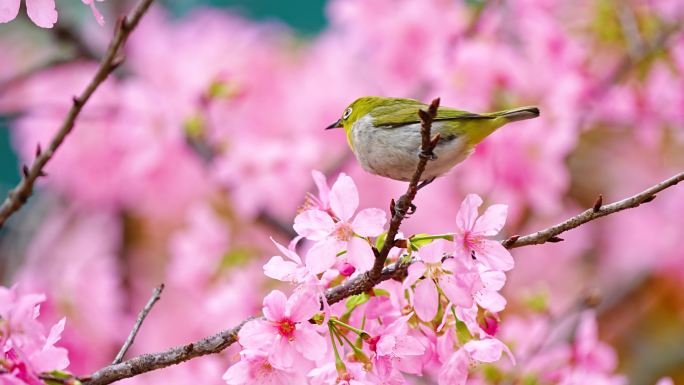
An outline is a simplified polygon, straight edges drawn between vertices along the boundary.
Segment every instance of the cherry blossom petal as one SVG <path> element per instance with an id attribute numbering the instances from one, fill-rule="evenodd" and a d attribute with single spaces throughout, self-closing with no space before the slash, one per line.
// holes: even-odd
<path id="1" fill-rule="evenodd" d="M 299 265 L 291 261 L 285 261 L 282 257 L 278 256 L 274 256 L 263 266 L 264 274 L 269 277 L 277 280 L 284 281 L 290 281 L 294 280 L 296 275 L 296 271 Z"/>
<path id="2" fill-rule="evenodd" d="M 38 26 L 44 28 L 52 28 L 55 23 L 56 23 L 58 16 L 55 6 L 55 0 L 26 0 L 25 2 L 29 18 Z"/>
<path id="3" fill-rule="evenodd" d="M 298 324 L 294 334 L 294 347 L 305 357 L 310 360 L 314 361 L 319 359 L 325 355 L 327 347 L 325 338 L 316 332 L 314 328 L 304 324 Z"/>
<path id="4" fill-rule="evenodd" d="M 432 320 L 436 316 L 438 308 L 438 292 L 434 282 L 428 278 L 422 280 L 417 283 L 414 292 L 414 296 L 413 303 L 416 313 L 421 320 L 428 322 Z"/>
<path id="5" fill-rule="evenodd" d="M 298 264 L 301 264 L 302 262 L 299 256 L 295 251 L 285 247 L 276 241 L 272 238 L 271 239 L 271 240 L 276 246 L 282 254 L 286 257 L 290 259 Z M 291 243 L 292 248 L 296 247 L 296 243 L 293 244 Z M 297 238 L 300 239 L 302 238 Z"/>
<path id="6" fill-rule="evenodd" d="M 478 195 L 474 194 L 468 194 L 462 203 L 459 210 L 457 214 L 456 221 L 457 228 L 463 231 L 470 231 L 473 227 L 475 223 L 476 219 L 478 215 L 478 208 L 482 205 L 483 201 Z"/>
<path id="7" fill-rule="evenodd" d="M 465 237 L 461 234 L 454 234 L 453 253 L 454 258 L 461 260 L 471 260 L 471 248 L 467 247 L 465 241 Z"/>
<path id="8" fill-rule="evenodd" d="M 250 380 L 250 374 L 249 376 L 250 366 L 246 360 L 242 359 L 242 360 L 231 366 L 224 374 L 222 378 L 229 385 L 239 385 L 248 383 Z"/>
<path id="9" fill-rule="evenodd" d="M 251 349 L 258 349 L 270 346 L 275 336 L 275 330 L 266 322 L 262 320 L 255 320 L 245 323 L 238 334 L 238 341 L 243 347 Z"/>
<path id="10" fill-rule="evenodd" d="M 343 244 L 332 237 L 318 242 L 307 252 L 305 264 L 309 271 L 314 274 L 318 274 L 328 270 L 335 264 L 337 253 L 343 250 Z"/>
<path id="11" fill-rule="evenodd" d="M 366 240 L 356 237 L 352 237 L 348 243 L 346 257 L 349 263 L 355 267 L 357 271 L 362 272 L 369 270 L 373 267 L 374 255 L 371 247 Z"/>
<path id="12" fill-rule="evenodd" d="M 464 307 L 470 307 L 473 303 L 473 282 L 462 275 L 457 276 L 451 275 L 442 275 L 439 279 L 439 285 L 445 295 L 454 305 Z"/>
<path id="13" fill-rule="evenodd" d="M 343 173 L 342 172 L 332 187 L 330 193 L 330 205 L 334 213 L 343 221 L 347 221 L 352 217 L 358 206 L 359 202 L 358 191 L 351 177 Z"/>
<path id="14" fill-rule="evenodd" d="M 444 256 L 445 253 L 453 248 L 452 243 L 447 241 L 443 239 L 435 239 L 430 243 L 424 246 L 419 249 L 419 253 L 420 259 L 427 263 L 439 263 Z"/>
<path id="15" fill-rule="evenodd" d="M 294 293 L 287 302 L 287 312 L 289 315 L 291 320 L 295 322 L 305 322 L 307 321 L 320 311 L 320 302 L 317 295 L 309 291 L 301 290 Z"/>
<path id="16" fill-rule="evenodd" d="M 510 351 L 507 346 L 497 339 L 493 338 L 488 338 L 481 340 L 472 340 L 466 343 L 463 347 L 473 359 L 482 362 L 494 362 L 499 360 L 504 350 L 509 356 L 514 363 L 514 359 Z"/>
<path id="17" fill-rule="evenodd" d="M 508 250 L 502 246 L 499 242 L 491 240 L 483 240 L 480 247 L 475 250 L 476 259 L 488 267 L 495 270 L 506 271 L 511 270 L 514 266 L 514 259 Z"/>
<path id="18" fill-rule="evenodd" d="M 508 205 L 496 204 L 495 205 L 489 206 L 483 215 L 477 219 L 473 228 L 473 233 L 488 236 L 492 236 L 498 234 L 504 226 L 506 220 L 508 209 Z"/>
<path id="19" fill-rule="evenodd" d="M 316 241 L 323 239 L 335 230 L 335 223 L 328 213 L 316 209 L 311 210 L 306 210 L 295 217 L 293 228 L 298 234 L 307 238 L 308 239 Z"/>
<path id="20" fill-rule="evenodd" d="M 278 336 L 273 344 L 272 348 L 269 355 L 269 360 L 276 368 L 283 369 L 291 368 L 294 363 L 296 353 L 295 349 L 287 338 L 283 338 L 282 336 Z"/>
<path id="21" fill-rule="evenodd" d="M 33 368 L 37 372 L 42 372 L 54 370 L 60 370 L 64 369 L 69 365 L 68 352 L 65 348 L 59 348 L 52 346 L 35 353 L 30 357 L 30 362 Z"/>
<path id="22" fill-rule="evenodd" d="M 387 221 L 385 212 L 376 208 L 368 208 L 360 211 L 356 216 L 352 223 L 352 229 L 357 234 L 366 237 L 372 237 L 380 235 L 384 230 L 384 226 Z"/>
<path id="23" fill-rule="evenodd" d="M 319 171 L 313 169 L 312 174 L 313 180 L 317 187 L 319 192 L 319 198 L 323 207 L 328 209 L 329 205 L 329 199 L 330 189 L 328 186 L 325 176 Z"/>
<path id="24" fill-rule="evenodd" d="M 447 362 L 442 367 L 438 376 L 438 385 L 464 385 L 467 379 L 469 363 L 469 359 L 466 352 L 462 349 L 459 349 L 458 351 L 452 354 Z"/>
<path id="25" fill-rule="evenodd" d="M 496 291 L 492 290 L 484 289 L 478 292 L 475 297 L 478 304 L 483 308 L 492 312 L 496 313 L 504 310 L 507 303 L 506 299 L 500 294 Z"/>
<path id="26" fill-rule="evenodd" d="M 263 313 L 266 318 L 271 321 L 278 321 L 286 317 L 286 308 L 288 300 L 285 294 L 278 290 L 273 290 L 264 298 L 263 303 Z"/>
<path id="27" fill-rule="evenodd" d="M 6 23 L 16 18 L 20 7 L 20 0 L 2 0 L 0 3 L 0 23 Z"/>
<path id="28" fill-rule="evenodd" d="M 61 334 L 64 329 L 66 321 L 66 317 L 63 317 L 59 322 L 52 327 L 48 336 L 45 342 L 45 346 L 52 346 L 61 339 Z"/>
<path id="29" fill-rule="evenodd" d="M 480 277 L 484 287 L 488 289 L 497 291 L 502 289 L 505 284 L 506 280 L 506 276 L 504 272 L 493 270 L 487 270 L 483 271 L 480 271 Z"/>
<path id="30" fill-rule="evenodd" d="M 402 284 L 405 288 L 413 285 L 419 278 L 423 276 L 426 269 L 425 264 L 419 261 L 412 264 L 408 267 L 407 276 Z"/>

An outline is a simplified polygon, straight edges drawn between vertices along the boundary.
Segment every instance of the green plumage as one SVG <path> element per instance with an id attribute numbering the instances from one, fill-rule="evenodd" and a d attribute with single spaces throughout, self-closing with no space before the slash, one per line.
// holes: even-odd
<path id="1" fill-rule="evenodd" d="M 358 99 L 348 106 L 341 119 L 327 128 L 344 127 L 349 145 L 366 170 L 395 179 L 404 180 L 417 159 L 412 152 L 417 153 L 420 142 L 412 132 L 419 136 L 420 119 L 417 112 L 428 107 L 425 103 L 412 99 L 368 96 Z M 524 107 L 490 113 L 479 114 L 447 107 L 439 107 L 432 128 L 434 132 L 439 132 L 444 142 L 459 138 L 461 145 L 452 147 L 463 155 L 453 154 L 453 162 L 459 162 L 471 152 L 473 147 L 497 129 L 510 122 L 534 118 L 540 115 L 537 107 Z M 432 164 L 437 167 L 436 174 L 440 173 L 442 169 L 451 167 L 455 164 Z M 363 150 L 358 148 L 362 144 Z M 401 160 L 407 155 L 406 160 Z"/>

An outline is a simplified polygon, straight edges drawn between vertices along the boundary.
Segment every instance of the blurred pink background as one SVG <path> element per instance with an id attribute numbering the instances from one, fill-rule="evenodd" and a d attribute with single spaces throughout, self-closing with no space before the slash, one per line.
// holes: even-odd
<path id="1" fill-rule="evenodd" d="M 95 93 L 72 134 L 49 165 L 36 198 L 0 232 L 0 272 L 7 287 L 18 282 L 20 292 L 47 292 L 41 312 L 48 321 L 68 317 L 62 345 L 70 348 L 71 372 L 85 375 L 110 362 L 154 286 L 165 281 L 166 291 L 146 322 L 132 351 L 136 354 L 155 351 L 217 332 L 259 312 L 263 293 L 277 285 L 263 276 L 262 264 L 277 252 L 268 237 L 287 243 L 292 234 L 292 221 L 307 192 L 315 192 L 310 170 L 320 170 L 331 178 L 343 171 L 351 175 L 359 187 L 361 206 L 388 210 L 389 200 L 402 194 L 405 184 L 366 174 L 351 155 L 342 130 L 324 131 L 357 96 L 369 95 L 409 97 L 427 101 L 441 96 L 442 105 L 480 112 L 525 105 L 539 105 L 541 118 L 508 126 L 484 141 L 470 158 L 418 194 L 418 211 L 402 227 L 403 234 L 452 232 L 458 206 L 467 193 L 478 193 L 486 202 L 510 205 L 505 236 L 535 232 L 590 207 L 600 193 L 606 203 L 624 198 L 684 170 L 684 2 L 672 0 L 587 0 L 567 2 L 544 0 L 479 1 L 415 0 L 332 0 L 325 6 L 327 24 L 319 33 L 303 36 L 281 23 L 250 20 L 226 10 L 199 7 L 178 18 L 158 4 L 145 17 L 126 49 L 126 63 Z M 598 307 L 600 337 L 618 352 L 617 373 L 626 375 L 632 384 L 651 384 L 664 375 L 684 384 L 684 214 L 682 186 L 663 191 L 652 203 L 587 224 L 564 235 L 565 242 L 514 249 L 516 265 L 503 292 L 510 302 L 501 324 L 572 312 L 591 294 L 602 299 Z M 110 0 L 100 6 L 108 24 L 101 28 L 89 19 L 66 19 L 58 25 L 74 32 L 76 39 L 58 40 L 21 20 L 0 27 L 0 114 L 5 115 L 13 146 L 24 163 L 32 161 L 37 143 L 45 144 L 59 126 L 72 100 L 91 77 L 97 63 L 75 48 L 75 40 L 94 52 L 102 52 L 119 9 L 129 2 Z M 131 379 L 127 383 L 223 383 L 220 376 L 237 357 L 233 350 Z"/>

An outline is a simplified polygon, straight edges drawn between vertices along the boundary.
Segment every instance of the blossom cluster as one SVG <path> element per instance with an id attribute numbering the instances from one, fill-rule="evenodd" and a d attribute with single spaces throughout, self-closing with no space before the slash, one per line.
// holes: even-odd
<path id="1" fill-rule="evenodd" d="M 437 374 L 440 385 L 465 383 L 471 364 L 499 361 L 504 351 L 513 362 L 512 352 L 495 336 L 498 322 L 497 314 L 505 308 L 506 301 L 499 293 L 506 280 L 505 272 L 513 267 L 513 258 L 501 244 L 488 238 L 499 233 L 506 221 L 506 205 L 493 205 L 478 219 L 478 209 L 484 202 L 476 195 L 468 195 L 461 205 L 453 232 L 436 236 L 420 235 L 408 238 L 406 248 L 394 248 L 394 262 L 411 263 L 404 283 L 386 282 L 366 293 L 349 297 L 346 301 L 331 305 L 327 303 L 324 289 L 344 284 L 345 280 L 368 271 L 373 266 L 375 245 L 381 242 L 387 215 L 380 209 L 369 208 L 357 211 L 359 198 L 356 186 L 350 177 L 342 172 L 330 188 L 321 173 L 314 171 L 313 175 L 319 190 L 319 196 L 310 196 L 302 211 L 293 220 L 298 235 L 288 247 L 275 243 L 282 254 L 274 256 L 263 268 L 267 276 L 294 284 L 293 294 L 288 298 L 282 291 L 274 290 L 263 299 L 264 318 L 247 322 L 239 332 L 240 360 L 224 374 L 227 384 L 367 384 L 404 383 L 404 374 Z M 312 242 L 303 259 L 296 252 L 295 246 L 302 237 Z"/>
<path id="2" fill-rule="evenodd" d="M 58 15 L 54 0 L 25 0 L 26 9 L 28 17 L 38 26 L 44 28 L 52 28 L 57 21 Z M 22 1 L 20 0 L 0 0 L 0 23 L 6 23 L 16 18 Z M 104 18 L 95 5 L 95 0 L 81 0 L 84 4 L 89 5 L 95 18 L 100 25 L 104 25 Z"/>
<path id="3" fill-rule="evenodd" d="M 26 384 L 30 385 L 43 384 L 40 375 L 45 372 L 58 372 L 66 368 L 69 364 L 67 349 L 54 346 L 59 341 L 65 325 L 65 318 L 61 319 L 58 323 L 51 327 L 47 335 L 41 322 L 37 321 L 41 302 L 45 301 L 45 295 L 39 294 L 19 295 L 15 286 L 10 289 L 0 286 L 0 383 L 10 385 L 17 385 Z"/>

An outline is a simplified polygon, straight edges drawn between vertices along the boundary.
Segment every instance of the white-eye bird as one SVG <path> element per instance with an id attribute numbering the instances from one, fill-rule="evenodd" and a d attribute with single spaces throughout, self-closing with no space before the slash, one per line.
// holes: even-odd
<path id="1" fill-rule="evenodd" d="M 402 181 L 409 181 L 416 169 L 422 142 L 418 109 L 428 109 L 426 104 L 413 99 L 367 96 L 356 100 L 346 108 L 341 118 L 326 129 L 343 127 L 346 133 L 348 143 L 364 170 L 374 174 Z M 428 181 L 446 173 L 454 166 L 467 158 L 481 141 L 500 127 L 511 122 L 535 118 L 540 115 L 539 108 L 530 106 L 489 113 L 478 114 L 446 107 L 439 107 L 432 125 L 432 134 L 439 133 L 440 139 L 434 151 L 435 158 L 429 161 L 420 180 Z"/>

